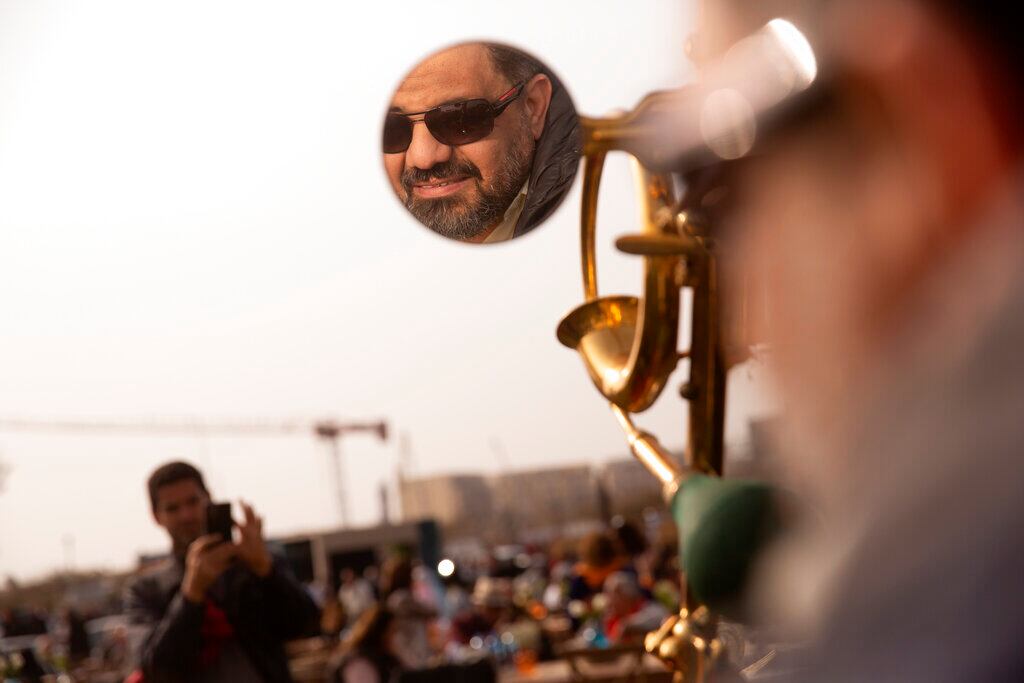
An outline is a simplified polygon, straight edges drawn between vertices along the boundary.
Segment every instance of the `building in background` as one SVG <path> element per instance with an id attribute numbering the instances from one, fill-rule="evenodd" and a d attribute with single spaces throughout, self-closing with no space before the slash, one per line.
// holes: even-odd
<path id="1" fill-rule="evenodd" d="M 422 518 L 412 522 L 357 528 L 349 527 L 295 534 L 269 539 L 269 543 L 278 547 L 301 582 L 329 588 L 332 592 L 338 589 L 338 576 L 342 569 L 351 569 L 359 573 L 371 566 L 379 566 L 391 553 L 400 552 L 421 561 L 427 566 L 435 566 L 440 558 L 441 539 L 437 525 L 433 520 Z"/>
<path id="2" fill-rule="evenodd" d="M 647 507 L 664 507 L 659 483 L 636 459 L 609 461 L 598 470 L 597 475 L 611 514 L 619 514 L 627 517 L 640 515 Z"/>
<path id="3" fill-rule="evenodd" d="M 491 524 L 491 533 L 498 536 L 497 540 L 508 542 L 546 542 L 565 535 L 576 535 L 579 530 L 602 520 L 598 482 L 589 466 L 570 466 L 554 468 L 511 472 L 490 477 L 488 481 L 494 504 L 494 518 Z"/>
<path id="4" fill-rule="evenodd" d="M 491 488 L 486 478 L 479 475 L 448 475 L 413 479 L 399 478 L 399 494 L 403 521 L 407 522 L 432 518 L 448 535 L 473 536 L 485 534 L 492 523 L 493 499 Z"/>
<path id="5" fill-rule="evenodd" d="M 596 467 L 585 465 L 508 472 L 488 477 L 464 474 L 401 479 L 399 489 L 403 520 L 409 522 L 424 518 L 436 520 L 448 542 L 474 537 L 491 544 L 520 542 L 543 543 L 557 538 L 579 536 L 601 526 L 612 514 L 639 515 L 645 508 L 663 506 L 657 482 L 633 459 L 611 461 Z"/>

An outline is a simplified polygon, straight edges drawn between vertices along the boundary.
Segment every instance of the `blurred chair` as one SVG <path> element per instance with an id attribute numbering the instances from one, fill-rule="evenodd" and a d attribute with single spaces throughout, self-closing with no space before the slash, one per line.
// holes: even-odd
<path id="1" fill-rule="evenodd" d="M 671 672 L 658 670 L 650 671 L 645 665 L 646 652 L 640 644 L 625 644 L 602 648 L 566 648 L 559 651 L 560 656 L 568 663 L 571 671 L 571 680 L 578 683 L 659 683 L 671 681 Z"/>
<path id="2" fill-rule="evenodd" d="M 403 672 L 399 677 L 399 683 L 497 683 L 497 673 L 494 663 L 488 658 L 471 663 L 463 664 L 450 664 L 422 670 Z"/>

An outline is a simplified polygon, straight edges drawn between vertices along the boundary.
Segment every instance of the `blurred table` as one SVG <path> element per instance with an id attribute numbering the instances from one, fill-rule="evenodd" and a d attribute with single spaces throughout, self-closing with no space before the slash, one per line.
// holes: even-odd
<path id="1" fill-rule="evenodd" d="M 293 680 L 297 683 L 323 683 L 327 677 L 328 662 L 333 646 L 322 638 L 316 637 L 286 643 L 286 652 L 289 658 L 289 667 Z"/>
<path id="2" fill-rule="evenodd" d="M 529 674 L 522 673 L 514 669 L 505 669 L 499 672 L 498 683 L 571 683 L 577 681 L 585 681 L 589 683 L 671 683 L 671 674 L 660 661 L 651 656 L 645 656 L 640 671 L 632 670 L 623 671 L 619 670 L 603 671 L 596 668 L 588 672 L 584 678 L 575 677 L 571 667 L 567 661 L 559 660 L 539 663 Z"/>

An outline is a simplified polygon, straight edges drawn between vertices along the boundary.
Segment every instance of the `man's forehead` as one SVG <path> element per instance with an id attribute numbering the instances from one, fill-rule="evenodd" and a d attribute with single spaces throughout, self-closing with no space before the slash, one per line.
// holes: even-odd
<path id="1" fill-rule="evenodd" d="M 496 92 L 503 85 L 484 44 L 470 44 L 455 47 L 430 56 L 414 68 L 397 89 L 391 103 L 392 108 L 407 112 L 423 111 L 447 102 L 475 98 L 491 98 L 501 94 Z"/>
<path id="2" fill-rule="evenodd" d="M 157 490 L 157 496 L 158 504 L 164 505 L 183 502 L 191 499 L 195 497 L 204 495 L 202 489 L 197 482 L 191 479 L 184 479 L 160 486 Z"/>

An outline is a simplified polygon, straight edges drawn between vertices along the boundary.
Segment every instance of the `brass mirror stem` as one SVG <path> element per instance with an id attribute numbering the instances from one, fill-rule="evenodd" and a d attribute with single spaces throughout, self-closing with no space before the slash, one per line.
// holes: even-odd
<path id="1" fill-rule="evenodd" d="M 726 373 L 721 344 L 716 260 L 712 252 L 706 250 L 697 258 L 690 259 L 691 284 L 693 291 L 692 328 L 690 350 L 690 373 L 689 380 L 681 393 L 689 402 L 689 433 L 686 462 L 695 471 L 722 476 L 723 468 L 723 455 Z"/>
<path id="2" fill-rule="evenodd" d="M 605 153 L 601 152 L 584 157 L 583 201 L 581 214 L 581 254 L 582 274 L 586 301 L 597 299 L 596 258 L 596 219 L 598 194 L 605 158 Z"/>
<path id="3" fill-rule="evenodd" d="M 662 446 L 653 435 L 636 428 L 628 414 L 615 404 L 610 404 L 611 409 L 623 430 L 632 453 L 641 463 L 662 485 L 664 499 L 670 503 L 682 482 L 688 474 L 679 464 L 669 451 Z"/>

